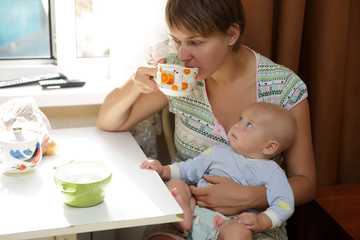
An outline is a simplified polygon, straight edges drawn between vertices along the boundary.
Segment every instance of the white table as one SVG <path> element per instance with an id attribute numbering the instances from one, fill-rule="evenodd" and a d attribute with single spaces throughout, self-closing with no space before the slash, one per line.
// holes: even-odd
<path id="1" fill-rule="evenodd" d="M 52 130 L 51 134 L 61 147 L 57 155 L 44 157 L 34 173 L 24 176 L 14 177 L 1 174 L 0 179 L 0 239 L 12 240 L 17 239 L 27 239 L 95 231 L 170 222 L 181 221 L 183 216 L 183 211 L 171 195 L 161 179 L 154 171 L 141 169 L 139 165 L 146 157 L 129 132 L 117 133 L 104 132 L 95 127 L 75 128 Z M 91 160 L 103 162 L 111 167 L 113 171 L 113 177 L 106 191 L 105 201 L 96 206 L 87 208 L 74 208 L 63 203 L 59 192 L 54 183 L 53 176 L 53 167 L 68 162 L 74 158 L 78 161 Z"/>

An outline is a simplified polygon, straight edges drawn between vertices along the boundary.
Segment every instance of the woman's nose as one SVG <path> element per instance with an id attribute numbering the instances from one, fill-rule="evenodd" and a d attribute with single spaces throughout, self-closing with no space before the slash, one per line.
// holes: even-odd
<path id="1" fill-rule="evenodd" d="M 189 50 L 185 47 L 187 46 L 182 45 L 182 46 L 178 48 L 178 56 L 181 62 L 183 62 L 186 66 L 186 62 L 190 60 L 191 59 L 191 55 Z"/>

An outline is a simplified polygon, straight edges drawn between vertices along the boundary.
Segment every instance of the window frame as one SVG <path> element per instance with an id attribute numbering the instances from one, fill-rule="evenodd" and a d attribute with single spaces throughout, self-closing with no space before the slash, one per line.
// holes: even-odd
<path id="1" fill-rule="evenodd" d="M 0 60 L 0 80 L 36 75 L 44 73 L 59 72 L 63 73 L 69 78 L 77 78 L 84 79 L 88 81 L 109 79 L 110 57 L 81 58 L 77 58 L 76 53 L 76 36 L 75 1 L 53 0 L 49 0 L 50 20 L 51 49 L 53 58 L 49 59 L 24 59 Z"/>

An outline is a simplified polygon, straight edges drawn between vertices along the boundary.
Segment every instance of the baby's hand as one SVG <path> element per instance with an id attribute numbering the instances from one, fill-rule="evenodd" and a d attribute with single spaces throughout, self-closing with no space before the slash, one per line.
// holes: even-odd
<path id="1" fill-rule="evenodd" d="M 151 158 L 147 158 L 140 166 L 140 168 L 145 169 L 151 169 L 155 170 L 161 177 L 163 171 L 163 167 L 160 161 Z"/>
<path id="2" fill-rule="evenodd" d="M 239 215 L 238 216 L 237 222 L 244 224 L 250 230 L 258 232 L 258 231 L 262 231 L 270 229 L 272 227 L 272 223 L 270 219 L 267 215 L 263 213 L 257 214 L 250 212 L 244 212 Z"/>

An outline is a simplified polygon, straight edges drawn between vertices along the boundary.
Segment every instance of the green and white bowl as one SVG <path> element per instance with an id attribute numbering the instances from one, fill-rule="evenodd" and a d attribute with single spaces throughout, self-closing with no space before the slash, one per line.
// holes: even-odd
<path id="1" fill-rule="evenodd" d="M 55 184 L 59 187 L 64 199 L 65 203 L 71 206 L 78 207 L 88 207 L 96 205 L 103 201 L 105 197 L 105 189 L 111 180 L 112 176 L 111 170 L 104 164 L 98 162 L 84 161 L 79 161 L 66 164 L 56 168 L 54 174 Z"/>

